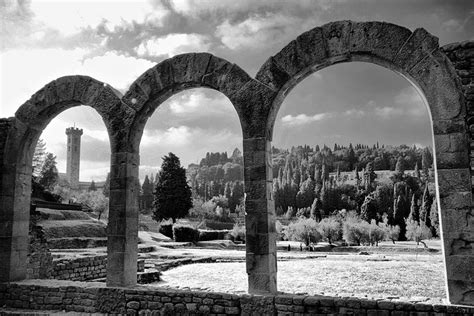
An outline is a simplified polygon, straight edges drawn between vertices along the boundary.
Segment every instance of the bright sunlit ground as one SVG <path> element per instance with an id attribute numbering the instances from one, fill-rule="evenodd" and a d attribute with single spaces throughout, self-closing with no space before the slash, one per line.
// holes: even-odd
<path id="1" fill-rule="evenodd" d="M 445 295 L 442 255 L 408 255 L 396 256 L 373 255 L 369 256 L 347 255 L 328 255 L 328 258 L 318 258 L 298 260 L 278 261 L 278 288 L 280 292 L 310 295 L 328 295 L 382 298 L 399 298 L 403 300 L 414 300 L 436 302 L 441 303 Z M 155 285 L 162 286 L 197 289 L 233 293 L 247 293 L 247 278 L 244 262 L 195 264 L 178 267 L 164 272 L 162 277 L 163 281 Z"/>

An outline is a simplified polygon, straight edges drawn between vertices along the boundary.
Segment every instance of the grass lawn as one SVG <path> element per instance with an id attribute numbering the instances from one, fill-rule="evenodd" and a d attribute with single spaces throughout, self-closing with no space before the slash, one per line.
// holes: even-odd
<path id="1" fill-rule="evenodd" d="M 395 297 L 404 300 L 418 300 L 439 303 L 445 298 L 443 264 L 441 256 L 416 256 L 406 255 L 389 259 L 378 256 L 330 256 L 326 258 L 278 261 L 278 288 L 281 292 L 298 294 L 319 295 L 350 296 L 380 298 Z M 157 286 L 164 286 L 196 289 L 232 293 L 247 293 L 247 277 L 244 263 L 240 262 L 227 263 L 195 264 L 178 267 L 164 272 L 162 277 L 163 281 L 155 284 Z"/>

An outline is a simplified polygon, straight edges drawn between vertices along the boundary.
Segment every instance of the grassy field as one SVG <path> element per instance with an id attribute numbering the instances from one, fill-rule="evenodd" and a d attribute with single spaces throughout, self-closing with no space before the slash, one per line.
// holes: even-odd
<path id="1" fill-rule="evenodd" d="M 442 256 L 422 255 L 385 256 L 329 255 L 325 258 L 278 261 L 278 288 L 280 292 L 309 295 L 324 295 L 381 298 L 398 298 L 402 300 L 413 300 L 440 303 L 445 297 L 445 294 Z M 154 285 L 178 288 L 186 288 L 233 293 L 247 293 L 247 279 L 245 263 L 241 262 L 226 263 L 198 264 L 188 265 L 165 271 L 162 276 L 163 281 Z"/>

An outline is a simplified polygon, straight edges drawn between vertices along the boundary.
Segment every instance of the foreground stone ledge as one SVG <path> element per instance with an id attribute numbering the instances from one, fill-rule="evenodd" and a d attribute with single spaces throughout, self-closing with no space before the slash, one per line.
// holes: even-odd
<path id="1" fill-rule="evenodd" d="M 234 294 L 178 290 L 145 286 L 137 286 L 133 288 L 106 287 L 104 283 L 57 280 L 27 280 L 13 283 L 0 283 L 0 306 L 12 313 L 16 311 L 12 309 L 97 313 L 128 314 L 132 315 L 177 314 L 211 314 L 234 315 L 286 315 L 309 314 L 330 315 L 335 314 L 344 315 L 348 314 L 367 315 L 474 315 L 474 307 L 451 305 L 417 303 L 385 299 L 372 300 L 366 298 L 319 296 L 307 296 L 287 294 L 275 295 L 238 295 Z"/>

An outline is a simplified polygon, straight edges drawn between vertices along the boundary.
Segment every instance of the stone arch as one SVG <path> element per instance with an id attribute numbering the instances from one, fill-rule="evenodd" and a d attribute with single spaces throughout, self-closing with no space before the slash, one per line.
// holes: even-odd
<path id="1" fill-rule="evenodd" d="M 469 222 L 471 203 L 471 192 L 468 137 L 466 125 L 466 111 L 460 83 L 452 65 L 438 45 L 438 39 L 422 29 L 417 29 L 413 32 L 400 26 L 382 22 L 361 22 L 341 21 L 326 24 L 303 33 L 264 63 L 255 78 L 272 90 L 268 97 L 271 101 L 269 105 L 265 131 L 266 149 L 271 146 L 273 128 L 278 110 L 284 98 L 295 85 L 311 73 L 337 63 L 359 61 L 374 63 L 399 73 L 411 82 L 423 94 L 431 116 L 435 147 L 436 178 L 440 201 L 442 234 L 446 267 L 448 294 L 451 303 L 472 303 L 474 264 L 474 254 L 454 246 L 473 242 L 474 227 Z M 267 194 L 268 212 L 272 213 L 270 204 L 272 200 L 271 194 Z"/>
<path id="2" fill-rule="evenodd" d="M 133 150 L 137 150 L 146 123 L 158 106 L 171 96 L 187 89 L 201 87 L 216 90 L 227 96 L 234 106 L 244 130 L 245 122 L 240 104 L 235 97 L 252 79 L 248 74 L 237 65 L 208 53 L 185 53 L 163 61 L 148 70 L 135 81 L 122 99 L 137 112 L 131 125 L 130 145 L 135 146 Z"/>
<path id="3" fill-rule="evenodd" d="M 28 253 L 28 233 L 31 190 L 32 157 L 34 152 L 35 145 L 43 130 L 54 117 L 66 109 L 83 104 L 93 107 L 103 119 L 110 135 L 113 137 L 117 111 L 123 111 L 119 93 L 108 85 L 89 77 L 83 76 L 69 76 L 59 78 L 49 83 L 37 92 L 16 111 L 15 117 L 3 120 L 0 133 L 3 142 L 1 144 L 3 156 L 0 162 L 1 177 L 0 184 L 2 188 L 1 195 L 1 210 L 2 222 L 4 229 L 0 236 L 1 251 L 0 256 L 3 268 L 0 273 L 0 280 L 5 281 L 19 280 L 26 277 L 26 257 Z M 111 145 L 118 143 L 111 138 Z"/>

